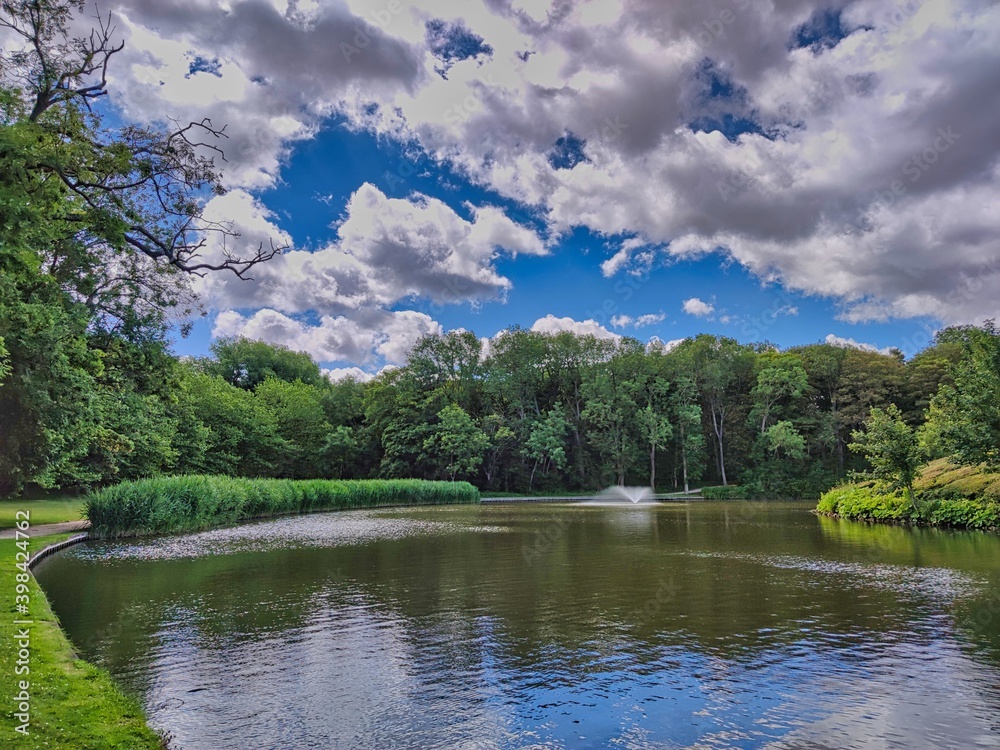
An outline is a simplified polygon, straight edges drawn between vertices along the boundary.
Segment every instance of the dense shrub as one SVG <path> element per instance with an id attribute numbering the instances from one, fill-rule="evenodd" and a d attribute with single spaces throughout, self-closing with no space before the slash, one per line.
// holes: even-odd
<path id="1" fill-rule="evenodd" d="M 746 488 L 735 485 L 723 486 L 706 487 L 702 488 L 701 493 L 705 499 L 716 500 L 751 499 Z"/>
<path id="2" fill-rule="evenodd" d="M 191 531 L 226 525 L 249 519 L 310 511 L 356 509 L 391 506 L 429 505 L 479 502 L 479 491 L 466 482 L 436 482 L 420 480 L 315 480 L 249 479 L 224 476 L 174 476 L 127 482 L 103 489 L 87 498 L 86 515 L 92 524 L 91 533 L 95 537 L 108 538 Z"/>
<path id="3" fill-rule="evenodd" d="M 878 494 L 871 486 L 847 485 L 832 489 L 822 496 L 817 507 L 820 512 L 835 514 L 846 518 L 883 521 L 899 521 L 912 520 L 913 509 L 906 498 L 899 494 Z"/>
<path id="4" fill-rule="evenodd" d="M 918 494 L 918 508 L 914 508 L 902 494 L 879 494 L 872 485 L 844 485 L 825 493 L 817 506 L 817 511 L 856 520 L 925 523 L 943 526 L 980 529 L 1000 528 L 1000 503 L 987 499 L 959 497 L 952 484 L 936 493 Z"/>

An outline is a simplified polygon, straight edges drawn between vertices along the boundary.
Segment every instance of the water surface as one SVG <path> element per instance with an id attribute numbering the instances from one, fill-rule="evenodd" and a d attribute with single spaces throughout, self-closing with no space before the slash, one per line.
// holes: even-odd
<path id="1" fill-rule="evenodd" d="M 81 656 L 106 668 L 146 705 L 153 726 L 171 732 L 175 747 L 190 750 L 240 748 L 1000 748 L 1000 537 L 979 533 L 873 526 L 813 516 L 807 503 L 693 503 L 633 507 L 531 504 L 438 507 L 309 515 L 180 537 L 80 545 L 43 562 L 36 574 Z"/>

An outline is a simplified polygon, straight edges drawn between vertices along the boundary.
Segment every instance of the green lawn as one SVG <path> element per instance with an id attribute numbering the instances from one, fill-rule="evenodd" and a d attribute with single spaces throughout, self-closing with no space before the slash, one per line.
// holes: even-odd
<path id="1" fill-rule="evenodd" d="M 31 575 L 27 580 L 28 612 L 20 615 L 16 609 L 16 540 L 5 539 L 0 542 L 3 558 L 0 568 L 0 590 L 5 600 L 0 608 L 4 613 L 0 623 L 0 639 L 6 645 L 0 651 L 0 685 L 6 704 L 0 734 L 0 747 L 19 748 L 71 748 L 85 750 L 107 748 L 126 748 L 138 750 L 158 750 L 164 746 L 159 736 L 147 726 L 139 703 L 123 694 L 113 682 L 109 674 L 77 658 L 59 625 L 43 593 Z M 15 731 L 16 722 L 11 707 L 19 691 L 18 680 L 30 680 L 30 711 L 29 734 L 25 737 Z M 32 621 L 29 630 L 30 674 L 18 676 L 14 672 L 18 664 L 15 619 Z M 70 534 L 31 538 L 30 550 L 33 554 L 49 544 L 63 540 Z"/>
<path id="2" fill-rule="evenodd" d="M 31 526 L 69 521 L 74 521 L 83 519 L 84 498 L 53 498 L 47 499 L 29 500 L 25 499 L 11 500 L 0 500 L 0 529 L 9 529 L 14 527 L 16 512 L 22 510 L 30 511 L 30 522 Z"/>

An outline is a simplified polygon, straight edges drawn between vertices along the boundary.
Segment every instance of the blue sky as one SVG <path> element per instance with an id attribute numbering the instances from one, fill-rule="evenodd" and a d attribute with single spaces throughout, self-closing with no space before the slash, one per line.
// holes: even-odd
<path id="1" fill-rule="evenodd" d="M 224 177 L 229 193 L 205 204 L 208 218 L 235 222 L 248 248 L 274 241 L 288 249 L 242 282 L 219 273 L 192 282 L 206 314 L 175 350 L 205 355 L 213 337 L 242 335 L 307 351 L 337 375 L 367 376 L 400 363 L 420 336 L 464 327 L 486 338 L 509 326 L 672 341 L 703 332 L 787 346 L 823 341 L 916 353 L 942 325 L 977 323 L 1000 313 L 1000 6 L 967 0 L 795 0 L 779 4 L 726 0 L 692 3 L 532 0 L 299 0 L 240 0 L 166 5 L 152 0 L 118 0 L 112 9 L 126 45 L 111 76 L 112 102 L 125 119 L 154 125 L 169 117 L 226 124 Z M 205 257 L 218 258 L 223 249 L 209 245 Z"/>

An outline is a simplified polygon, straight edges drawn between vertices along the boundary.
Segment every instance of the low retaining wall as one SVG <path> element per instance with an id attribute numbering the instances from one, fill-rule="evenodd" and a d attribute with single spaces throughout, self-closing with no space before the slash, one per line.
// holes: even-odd
<path id="1" fill-rule="evenodd" d="M 73 545 L 83 542 L 89 538 L 89 534 L 85 533 L 70 538 L 58 543 L 50 545 L 46 547 L 29 558 L 28 565 L 29 569 L 33 568 L 44 559 L 58 551 Z"/>

